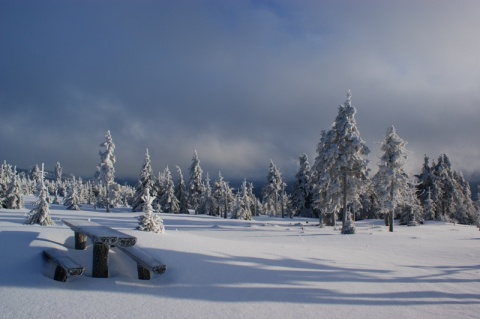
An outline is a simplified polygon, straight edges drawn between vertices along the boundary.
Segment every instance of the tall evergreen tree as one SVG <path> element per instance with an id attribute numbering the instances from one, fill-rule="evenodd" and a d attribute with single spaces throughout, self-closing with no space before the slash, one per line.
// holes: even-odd
<path id="1" fill-rule="evenodd" d="M 190 168 L 189 173 L 188 193 L 189 197 L 189 208 L 196 210 L 200 202 L 201 197 L 204 192 L 203 177 L 202 179 L 203 171 L 200 166 L 200 162 L 196 149 L 195 151 Z"/>
<path id="2" fill-rule="evenodd" d="M 284 185 L 280 172 L 275 165 L 271 159 L 270 163 L 269 170 L 266 177 L 266 181 L 264 186 L 262 190 L 263 203 L 267 214 L 271 216 L 279 216 L 281 213 L 280 198 Z"/>
<path id="3" fill-rule="evenodd" d="M 39 191 L 37 203 L 34 203 L 34 207 L 28 214 L 26 219 L 25 224 L 38 224 L 42 226 L 55 225 L 55 224 L 49 215 L 49 210 L 48 191 L 44 183 L 44 170 L 42 164 L 42 169 L 40 172 L 38 179 L 39 183 L 38 187 Z"/>
<path id="4" fill-rule="evenodd" d="M 159 203 L 163 212 L 166 213 L 173 213 L 177 214 L 180 210 L 179 203 L 178 199 L 175 197 L 174 184 L 172 179 L 171 172 L 167 166 L 164 172 L 165 179 L 164 180 L 164 188 L 165 190 L 162 196 L 159 200 Z"/>
<path id="5" fill-rule="evenodd" d="M 115 154 L 114 156 L 115 145 L 109 130 L 108 130 L 105 136 L 105 142 L 101 143 L 100 146 L 101 148 L 99 152 L 100 158 L 100 163 L 97 169 L 99 183 L 104 186 L 105 190 L 105 195 L 103 201 L 104 201 L 103 205 L 106 207 L 106 211 L 110 213 L 110 200 L 112 197 L 110 193 L 115 190 L 113 188 L 114 184 L 115 172 L 114 165 L 116 161 Z"/>
<path id="6" fill-rule="evenodd" d="M 179 213 L 183 214 L 187 214 L 189 213 L 188 208 L 188 195 L 187 191 L 182 172 L 179 166 L 176 166 L 177 170 L 178 180 L 176 185 L 175 186 L 175 197 L 178 199 L 179 203 Z"/>
<path id="7" fill-rule="evenodd" d="M 398 206 L 411 205 L 411 196 L 408 196 L 410 191 L 409 178 L 405 170 L 405 164 L 407 159 L 406 142 L 398 136 L 394 127 L 392 125 L 387 131 L 385 138 L 381 145 L 381 150 L 384 152 L 380 158 L 379 168 L 377 173 L 373 179 L 375 184 L 376 193 L 378 197 L 381 207 L 385 214 L 389 216 L 386 220 L 389 226 L 389 231 L 393 233 L 393 228 L 395 211 Z"/>
<path id="8" fill-rule="evenodd" d="M 11 180 L 9 184 L 6 192 L 5 195 L 4 203 L 4 207 L 8 209 L 20 209 L 24 207 L 23 194 L 22 196 L 21 189 L 19 179 L 15 171 L 15 174 Z"/>
<path id="9" fill-rule="evenodd" d="M 75 178 L 73 175 L 72 180 L 69 181 L 67 189 L 67 195 L 65 196 L 64 203 L 64 207 L 65 205 L 68 210 L 80 210 L 81 205 L 81 200 L 79 192 L 79 186 L 75 180 Z"/>
<path id="10" fill-rule="evenodd" d="M 252 204 L 248 192 L 248 188 L 246 180 L 244 180 L 241 186 L 241 188 L 237 195 L 235 199 L 234 206 L 232 210 L 232 218 L 234 219 L 251 220 L 252 216 L 252 212 L 251 212 L 250 208 Z"/>
<path id="11" fill-rule="evenodd" d="M 342 224 L 342 234 L 348 234 L 355 233 L 355 226 L 351 216 L 350 210 L 356 210 L 361 207 L 360 196 L 363 192 L 367 184 L 367 176 L 368 172 L 367 165 L 368 162 L 366 157 L 370 151 L 362 139 L 356 125 L 355 116 L 356 110 L 351 103 L 351 94 L 348 90 L 346 100 L 344 104 L 339 106 L 338 114 L 330 130 L 326 132 L 322 132 L 322 136 L 319 144 L 317 147 L 317 156 L 314 166 L 315 170 L 316 200 L 316 205 L 319 210 L 325 210 L 335 212 L 341 208 L 343 213 Z"/>
<path id="12" fill-rule="evenodd" d="M 216 203 L 215 205 L 215 200 L 212 194 L 212 190 L 210 184 L 210 179 L 208 173 L 205 182 L 204 191 L 201 198 L 198 206 L 196 210 L 196 214 L 204 214 L 214 216 L 216 215 L 215 209 Z"/>
<path id="13" fill-rule="evenodd" d="M 148 149 L 147 148 L 145 155 L 144 163 L 143 163 L 140 175 L 137 183 L 135 188 L 135 192 L 132 205 L 132 211 L 135 212 L 143 211 L 144 200 L 143 200 L 145 193 L 145 189 L 149 188 L 150 195 L 154 196 L 155 194 L 152 193 L 153 188 L 154 190 L 155 179 L 151 165 L 151 161 Z"/>
<path id="14" fill-rule="evenodd" d="M 304 217 L 313 217 L 312 200 L 313 202 L 312 183 L 312 174 L 310 165 L 308 161 L 308 157 L 305 153 L 299 157 L 299 169 L 295 176 L 295 181 L 293 187 L 291 200 L 293 209 L 296 211 L 296 215 Z"/>

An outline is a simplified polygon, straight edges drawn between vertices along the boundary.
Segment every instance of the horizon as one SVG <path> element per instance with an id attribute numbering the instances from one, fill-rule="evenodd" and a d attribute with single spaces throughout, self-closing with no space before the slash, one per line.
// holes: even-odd
<path id="1" fill-rule="evenodd" d="M 370 149 L 369 160 L 372 173 L 376 172 L 381 143 L 388 127 L 394 125 L 399 136 L 408 143 L 409 157 L 406 169 L 413 175 L 420 170 L 425 154 L 435 161 L 442 153 L 448 155 L 455 170 L 461 171 L 468 180 L 480 181 L 479 121 L 480 43 L 472 40 L 480 28 L 480 2 L 471 0 L 449 1 L 408 0 L 399 2 L 371 1 L 244 1 L 194 0 L 176 1 L 70 1 L 0 0 L 0 106 L 0 151 L 8 163 L 27 168 L 43 163 L 52 168 L 58 160 L 66 173 L 92 177 L 99 162 L 98 151 L 107 130 L 111 131 L 116 148 L 116 175 L 120 178 L 137 178 L 143 161 L 145 150 L 149 149 L 155 175 L 168 166 L 172 171 L 176 164 L 186 171 L 196 149 L 204 172 L 209 172 L 213 180 L 220 170 L 227 180 L 258 180 L 265 177 L 271 159 L 287 179 L 292 179 L 298 168 L 298 157 L 305 152 L 312 165 L 321 130 L 329 130 L 348 89 L 352 90 L 352 105 L 357 109 L 356 122 L 362 138 Z"/>

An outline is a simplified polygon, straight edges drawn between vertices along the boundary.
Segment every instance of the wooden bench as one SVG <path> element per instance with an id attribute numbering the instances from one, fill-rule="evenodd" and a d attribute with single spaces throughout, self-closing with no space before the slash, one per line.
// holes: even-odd
<path id="1" fill-rule="evenodd" d="M 166 270 L 166 266 L 164 263 L 160 262 L 139 248 L 134 246 L 128 247 L 121 247 L 120 245 L 119 249 L 127 255 L 137 262 L 138 279 L 143 280 L 150 280 L 151 276 L 150 275 L 150 270 L 156 274 L 163 274 Z"/>
<path id="2" fill-rule="evenodd" d="M 93 250 L 92 269 L 92 277 L 103 278 L 108 278 L 108 253 L 111 246 L 128 247 L 135 245 L 136 241 L 136 237 L 128 235 L 114 229 L 86 220 L 70 220 L 63 220 L 64 224 L 71 228 L 75 233 L 75 249 L 84 250 L 86 249 L 86 237 L 90 238 L 94 244 Z"/>
<path id="3" fill-rule="evenodd" d="M 43 251 L 43 254 L 47 259 L 52 261 L 57 264 L 54 276 L 54 280 L 65 282 L 69 276 L 78 276 L 82 274 L 85 269 L 79 264 L 66 255 L 65 253 L 59 250 L 51 248 L 53 249 L 47 249 Z"/>

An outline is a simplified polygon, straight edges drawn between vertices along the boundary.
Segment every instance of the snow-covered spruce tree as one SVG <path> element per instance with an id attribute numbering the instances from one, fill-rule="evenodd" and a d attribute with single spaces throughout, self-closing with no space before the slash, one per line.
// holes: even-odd
<path id="1" fill-rule="evenodd" d="M 65 190 L 63 186 L 62 179 L 62 174 L 63 170 L 60 164 L 61 163 L 57 161 L 55 168 L 54 179 L 55 177 L 54 183 L 56 187 L 56 190 L 58 194 L 58 196 L 60 196 L 64 197 L 65 195 Z"/>
<path id="2" fill-rule="evenodd" d="M 235 199 L 232 190 L 222 176 L 221 172 L 219 172 L 218 177 L 214 184 L 213 188 L 212 195 L 214 199 L 215 209 L 215 216 L 221 216 L 227 218 L 228 211 L 230 211 L 233 203 Z"/>
<path id="3" fill-rule="evenodd" d="M 44 178 L 40 175 L 43 173 L 41 173 L 37 163 L 32 169 L 30 172 L 29 176 L 32 182 L 32 184 L 33 194 L 38 197 L 39 195 L 40 190 L 44 185 L 45 187 L 44 180 L 40 180 Z"/>
<path id="4" fill-rule="evenodd" d="M 111 205 L 110 200 L 113 194 L 109 194 L 113 191 L 114 193 L 114 184 L 115 172 L 114 165 L 116 161 L 115 154 L 114 156 L 115 145 L 109 130 L 108 130 L 105 136 L 105 142 L 101 143 L 100 146 L 101 148 L 99 152 L 100 158 L 100 163 L 97 170 L 98 174 L 98 180 L 99 184 L 104 186 L 105 190 L 105 195 L 103 198 L 103 205 L 106 209 L 107 212 L 110 212 Z"/>
<path id="5" fill-rule="evenodd" d="M 305 153 L 299 157 L 299 169 L 295 176 L 295 180 L 292 191 L 291 198 L 292 206 L 295 211 L 295 215 L 309 218 L 313 217 L 312 200 L 313 202 L 312 183 L 312 174 L 310 165 L 308 161 L 308 157 Z"/>
<path id="6" fill-rule="evenodd" d="M 81 200 L 79 194 L 77 181 L 76 183 L 75 178 L 73 175 L 72 180 L 69 181 L 67 188 L 67 195 L 65 196 L 64 203 L 64 207 L 65 205 L 68 210 L 80 210 L 81 208 Z"/>
<path id="7" fill-rule="evenodd" d="M 146 151 L 144 162 L 142 166 L 140 175 L 137 183 L 135 187 L 135 192 L 133 201 L 132 206 L 132 211 L 137 212 L 142 211 L 144 203 L 143 198 L 145 194 L 145 190 L 147 187 L 150 191 L 150 195 L 154 195 L 152 191 L 154 188 L 155 182 L 155 178 L 153 174 L 153 170 L 151 166 L 151 161 L 148 149 Z"/>
<path id="8" fill-rule="evenodd" d="M 376 193 L 378 197 L 381 209 L 389 218 L 385 219 L 388 221 L 389 231 L 393 232 L 394 217 L 396 208 L 400 206 L 407 206 L 412 205 L 410 193 L 409 178 L 405 170 L 405 165 L 407 158 L 406 142 L 398 136 L 394 127 L 392 125 L 387 131 L 385 138 L 381 145 L 381 150 L 384 152 L 380 159 L 378 171 L 373 179 L 375 186 Z"/>
<path id="9" fill-rule="evenodd" d="M 416 187 L 413 182 L 408 182 L 408 188 L 404 194 L 404 204 L 398 207 L 400 217 L 399 220 L 399 225 L 416 226 L 419 224 L 423 224 L 424 219 L 423 216 L 423 209 L 421 205 L 419 200 L 416 195 Z"/>
<path id="10" fill-rule="evenodd" d="M 4 203 L 4 207 L 8 209 L 20 209 L 24 207 L 23 195 L 22 194 L 20 185 L 19 178 L 15 170 L 15 174 L 10 182 L 6 191 L 5 196 L 3 203 Z"/>
<path id="11" fill-rule="evenodd" d="M 281 214 L 280 199 L 282 189 L 284 184 L 280 172 L 275 165 L 271 159 L 269 169 L 266 177 L 266 181 L 264 186 L 262 190 L 262 199 L 265 210 L 267 215 L 274 216 L 278 216 Z"/>
<path id="12" fill-rule="evenodd" d="M 215 215 L 217 216 L 221 216 L 225 215 L 223 213 L 227 211 L 226 206 L 226 198 L 225 194 L 226 188 L 225 182 L 222 175 L 220 171 L 219 172 L 218 177 L 216 181 L 215 181 L 213 185 L 212 196 L 214 200 L 215 206 Z"/>
<path id="13" fill-rule="evenodd" d="M 179 204 L 179 213 L 182 214 L 189 214 L 188 207 L 188 195 L 187 191 L 182 172 L 179 166 L 176 166 L 177 170 L 178 180 L 176 185 L 175 186 L 175 196 L 178 200 Z"/>
<path id="14" fill-rule="evenodd" d="M 263 208 L 260 201 L 259 200 L 255 195 L 253 191 L 254 188 L 253 183 L 250 182 L 248 185 L 248 195 L 250 199 L 250 211 L 252 212 L 252 216 L 258 216 L 261 214 L 263 214 Z"/>
<path id="15" fill-rule="evenodd" d="M 38 179 L 40 184 L 38 187 L 39 191 L 38 198 L 37 202 L 34 203 L 34 207 L 28 214 L 26 219 L 25 224 L 38 224 L 42 226 L 55 225 L 55 224 L 49 215 L 49 210 L 48 191 L 44 183 L 44 170 L 42 164 L 42 170 Z"/>
<path id="16" fill-rule="evenodd" d="M 356 110 L 351 103 L 351 94 L 348 90 L 345 103 L 339 106 L 338 114 L 330 130 L 322 133 L 321 139 L 317 147 L 317 155 L 314 166 L 315 200 L 315 206 L 319 211 L 337 212 L 341 209 L 343 214 L 342 223 L 342 234 L 350 234 L 355 232 L 354 222 L 351 217 L 350 210 L 358 210 L 361 205 L 360 196 L 364 191 L 367 185 L 367 156 L 370 151 L 362 139 L 356 125 L 355 116 Z"/>
<path id="17" fill-rule="evenodd" d="M 207 172 L 207 174 L 204 186 L 204 191 L 201 196 L 199 204 L 195 212 L 197 214 L 204 214 L 214 216 L 216 215 L 215 208 L 216 204 L 211 190 L 209 174 Z"/>
<path id="18" fill-rule="evenodd" d="M 436 166 L 435 164 L 432 169 L 433 173 L 433 187 L 432 198 L 434 201 L 436 209 L 436 219 L 439 221 L 449 221 L 451 216 L 456 208 L 456 194 L 455 183 L 451 166 L 451 163 L 447 155 L 443 154 L 439 156 Z"/>
<path id="19" fill-rule="evenodd" d="M 159 215 L 155 214 L 153 210 L 152 203 L 155 197 L 151 196 L 148 186 L 144 194 L 143 203 L 144 201 L 143 210 L 144 214 L 138 217 L 139 223 L 138 229 L 142 231 L 146 231 L 158 233 L 164 233 L 165 229 L 164 228 L 163 222 Z"/>
<path id="20" fill-rule="evenodd" d="M 435 220 L 435 206 L 431 197 L 430 193 L 430 189 L 427 189 L 426 192 L 427 193 L 426 197 L 421 205 L 423 210 L 423 216 L 424 220 Z"/>
<path id="21" fill-rule="evenodd" d="M 461 224 L 470 225 L 468 224 L 473 224 L 477 221 L 477 216 L 475 206 L 472 197 L 470 186 L 463 176 L 461 172 L 454 171 L 453 174 L 454 179 L 456 188 L 456 199 L 457 201 L 456 210 L 451 217 L 451 219 Z"/>
<path id="22" fill-rule="evenodd" d="M 240 190 L 235 198 L 234 205 L 232 211 L 231 219 L 251 220 L 252 216 L 252 213 L 250 209 L 251 205 L 251 199 L 248 194 L 248 188 L 246 180 L 244 180 L 241 186 Z"/>
<path id="23" fill-rule="evenodd" d="M 195 151 L 189 171 L 189 175 L 188 192 L 189 199 L 188 204 L 190 209 L 194 209 L 196 211 L 203 193 L 205 191 L 202 177 L 203 171 L 200 166 L 200 162 L 196 149 Z"/>
<path id="24" fill-rule="evenodd" d="M 164 171 L 164 177 L 165 175 L 164 184 L 164 192 L 162 196 L 159 200 L 159 203 L 163 212 L 166 213 L 171 213 L 178 214 L 180 210 L 179 203 L 178 199 L 175 197 L 174 184 L 172 179 L 171 172 L 167 166 Z"/>

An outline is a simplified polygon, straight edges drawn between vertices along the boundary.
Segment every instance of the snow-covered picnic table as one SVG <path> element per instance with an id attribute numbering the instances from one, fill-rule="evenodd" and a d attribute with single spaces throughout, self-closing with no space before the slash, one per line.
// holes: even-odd
<path id="1" fill-rule="evenodd" d="M 93 250 L 92 273 L 92 277 L 103 278 L 108 278 L 108 254 L 111 246 L 128 247 L 135 245 L 136 241 L 136 237 L 125 234 L 117 230 L 86 220 L 79 220 L 70 219 L 66 220 L 63 220 L 64 224 L 71 228 L 75 233 L 75 249 L 80 250 L 86 250 L 86 237 L 90 238 L 94 244 Z"/>

